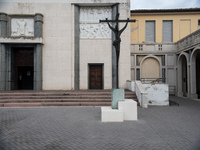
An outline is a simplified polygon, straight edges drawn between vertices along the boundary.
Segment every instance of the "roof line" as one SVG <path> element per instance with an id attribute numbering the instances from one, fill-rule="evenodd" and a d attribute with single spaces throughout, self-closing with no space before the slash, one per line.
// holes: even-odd
<path id="1" fill-rule="evenodd" d="M 155 13 L 170 12 L 200 12 L 200 8 L 182 8 L 178 9 L 141 9 L 131 10 L 131 13 Z"/>

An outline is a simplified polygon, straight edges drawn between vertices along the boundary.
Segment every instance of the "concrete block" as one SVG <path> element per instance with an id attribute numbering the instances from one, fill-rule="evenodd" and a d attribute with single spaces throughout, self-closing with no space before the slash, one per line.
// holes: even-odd
<path id="1" fill-rule="evenodd" d="M 118 101 L 124 101 L 124 89 L 112 89 L 112 109 L 118 109 Z"/>
<path id="2" fill-rule="evenodd" d="M 115 109 L 113 109 L 110 107 L 101 107 L 101 121 L 104 122 L 123 122 L 123 111 Z"/>
<path id="3" fill-rule="evenodd" d="M 123 116 L 124 120 L 137 120 L 137 102 L 136 102 L 131 99 L 125 99 L 125 101 L 119 101 L 118 104 L 118 109 L 122 111 L 123 111 Z"/>

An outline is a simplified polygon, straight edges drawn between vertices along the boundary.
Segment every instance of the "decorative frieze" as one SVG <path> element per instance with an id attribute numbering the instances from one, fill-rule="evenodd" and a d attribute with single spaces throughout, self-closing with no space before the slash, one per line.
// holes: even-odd
<path id="1" fill-rule="evenodd" d="M 111 33 L 109 29 L 107 24 L 80 24 L 80 37 L 83 38 L 111 38 Z"/>
<path id="2" fill-rule="evenodd" d="M 107 24 L 106 23 L 100 24 L 99 25 L 99 20 L 104 19 L 106 18 L 111 19 L 112 14 L 112 10 L 111 7 L 81 7 L 80 10 L 80 38 L 111 38 L 111 32 Z"/>
<path id="3" fill-rule="evenodd" d="M 34 19 L 17 18 L 12 18 L 11 21 L 11 36 L 34 36 Z"/>

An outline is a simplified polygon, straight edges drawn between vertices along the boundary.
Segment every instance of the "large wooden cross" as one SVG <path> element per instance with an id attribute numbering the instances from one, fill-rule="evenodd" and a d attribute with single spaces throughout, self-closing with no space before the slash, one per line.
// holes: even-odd
<path id="1" fill-rule="evenodd" d="M 115 39 L 112 44 L 115 48 L 116 56 L 116 87 L 113 88 L 117 88 L 119 87 L 118 82 L 119 84 L 118 77 L 118 65 L 119 61 L 120 49 L 120 44 L 121 40 L 120 36 L 122 33 L 126 28 L 129 22 L 134 22 L 137 20 L 130 20 L 128 17 L 127 20 L 119 20 L 119 12 L 116 16 L 116 19 L 114 20 L 108 20 L 108 18 L 105 19 L 107 20 L 99 20 L 100 23 L 105 22 L 108 24 L 109 28 L 113 31 L 115 35 Z M 119 23 L 121 22 L 126 22 L 125 26 L 120 30 L 119 29 Z M 115 23 L 115 27 L 113 27 L 110 25 L 110 21 L 111 23 Z"/>

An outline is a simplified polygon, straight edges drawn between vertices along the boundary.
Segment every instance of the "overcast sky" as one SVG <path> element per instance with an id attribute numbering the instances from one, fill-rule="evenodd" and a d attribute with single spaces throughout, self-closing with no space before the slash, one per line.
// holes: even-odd
<path id="1" fill-rule="evenodd" d="M 130 0 L 131 2 L 131 10 L 136 9 L 166 9 L 183 8 L 192 8 L 199 7 L 200 9 L 200 0 Z"/>

